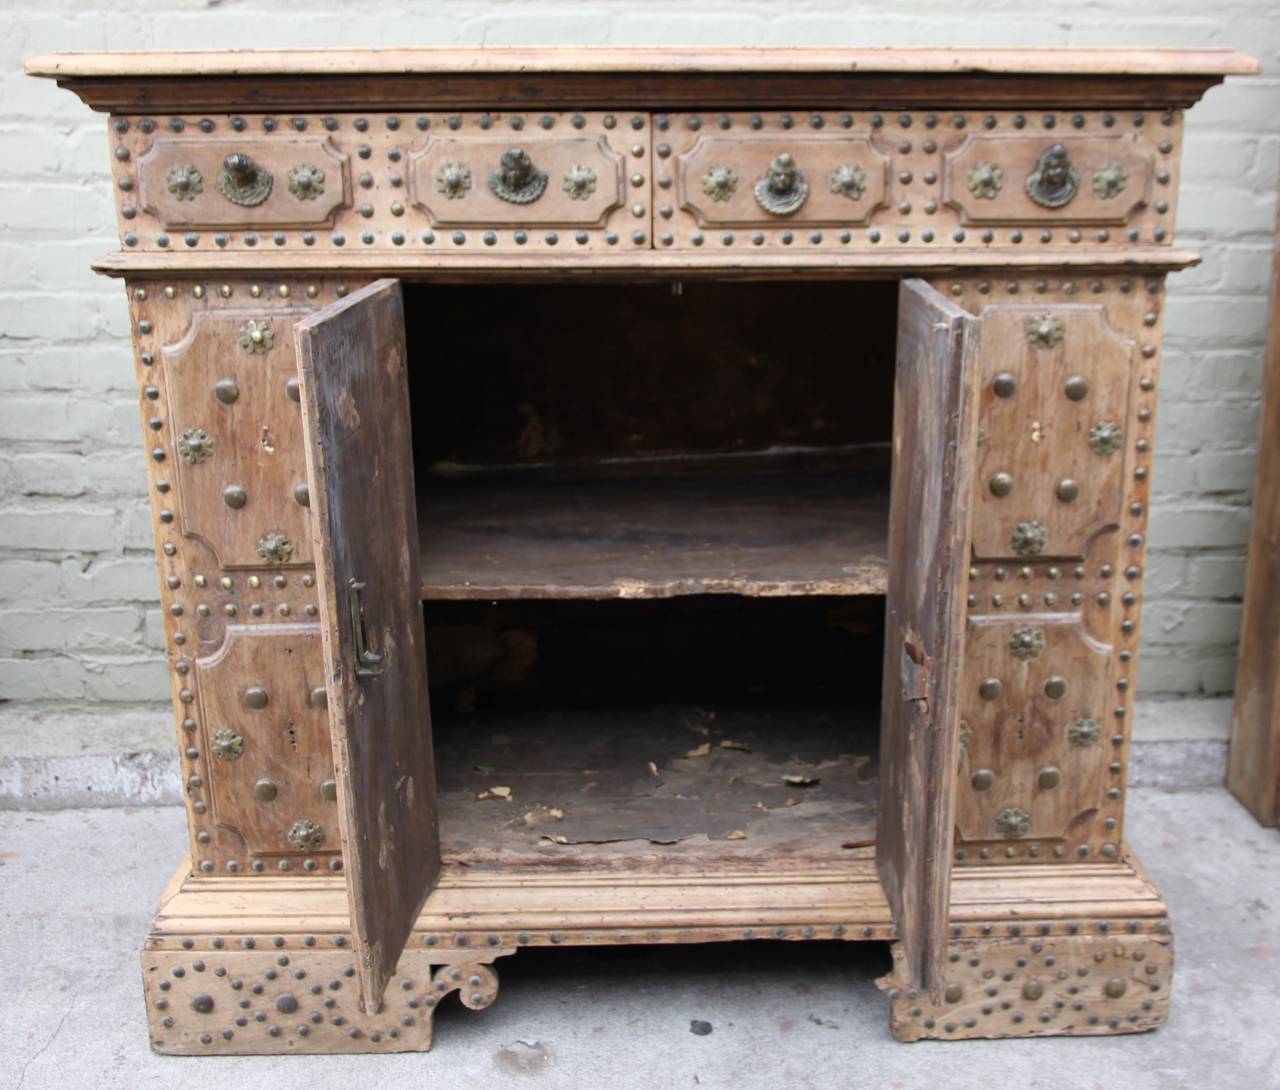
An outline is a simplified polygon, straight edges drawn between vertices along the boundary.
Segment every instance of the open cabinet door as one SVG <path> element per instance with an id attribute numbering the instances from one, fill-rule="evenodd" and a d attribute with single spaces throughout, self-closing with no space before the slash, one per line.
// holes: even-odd
<path id="1" fill-rule="evenodd" d="M 402 295 L 397 280 L 381 280 L 319 311 L 295 326 L 331 729 L 335 762 L 340 830 L 362 1002 L 367 1013 L 376 1012 L 417 916 L 439 873 L 439 849 L 419 573 L 418 542 Z"/>
<path id="2" fill-rule="evenodd" d="M 906 280 L 900 286 L 889 539 L 889 570 L 882 697 L 880 796 L 877 842 L 877 868 L 893 914 L 906 962 L 916 986 L 936 993 L 942 981 L 948 907 L 957 751 L 959 694 L 969 548 L 969 506 L 976 453 L 976 395 L 974 381 L 979 322 L 921 280 Z"/>

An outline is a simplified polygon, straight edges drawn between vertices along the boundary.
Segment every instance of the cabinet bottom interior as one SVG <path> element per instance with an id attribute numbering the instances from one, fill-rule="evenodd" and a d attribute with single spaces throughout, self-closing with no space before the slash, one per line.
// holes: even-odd
<path id="1" fill-rule="evenodd" d="M 658 601 L 427 603 L 426 614 L 441 842 L 444 863 L 482 869 L 661 869 L 692 873 L 828 868 L 862 855 L 875 839 L 883 598 L 875 596 L 765 600 L 728 596 L 707 596 Z"/>

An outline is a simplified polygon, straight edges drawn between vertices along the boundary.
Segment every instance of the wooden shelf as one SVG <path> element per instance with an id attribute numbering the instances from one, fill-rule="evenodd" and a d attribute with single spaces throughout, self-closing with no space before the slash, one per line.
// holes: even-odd
<path id="1" fill-rule="evenodd" d="M 660 479 L 557 482 L 472 479 L 428 482 L 417 498 L 424 600 L 543 598 L 560 599 L 655 598 L 714 593 L 759 596 L 884 594 L 887 583 L 888 484 L 883 477 L 867 473 L 789 472 Z"/>

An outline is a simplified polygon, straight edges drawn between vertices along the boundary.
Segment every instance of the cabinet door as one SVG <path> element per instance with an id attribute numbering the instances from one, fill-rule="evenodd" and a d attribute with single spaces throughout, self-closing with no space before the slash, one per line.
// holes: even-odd
<path id="1" fill-rule="evenodd" d="M 383 279 L 314 314 L 295 327 L 303 405 L 304 430 L 341 834 L 355 950 L 365 1010 L 375 1013 L 420 909 L 439 874 L 439 849 L 420 587 L 410 416 L 400 283 Z"/>
<path id="2" fill-rule="evenodd" d="M 906 280 L 900 287 L 897 357 L 881 737 L 881 793 L 877 842 L 878 872 L 891 907 L 910 973 L 918 986 L 934 991 L 942 980 L 949 888 L 958 728 L 958 701 L 970 533 L 968 511 L 976 449 L 976 401 L 973 375 L 979 322 L 921 280 Z"/>

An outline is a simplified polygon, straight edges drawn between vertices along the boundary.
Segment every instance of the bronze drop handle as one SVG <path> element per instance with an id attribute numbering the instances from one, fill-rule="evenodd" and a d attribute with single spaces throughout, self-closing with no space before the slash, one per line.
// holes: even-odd
<path id="1" fill-rule="evenodd" d="M 249 155 L 242 153 L 234 153 L 225 157 L 218 181 L 222 194 L 237 205 L 251 207 L 261 204 L 270 195 L 273 185 L 273 176 L 255 163 Z"/>
<path id="2" fill-rule="evenodd" d="M 384 656 L 369 649 L 363 611 L 362 593 L 367 585 L 352 578 L 349 583 L 349 600 L 351 629 L 357 677 L 375 677 L 381 675 L 384 669 Z"/>

